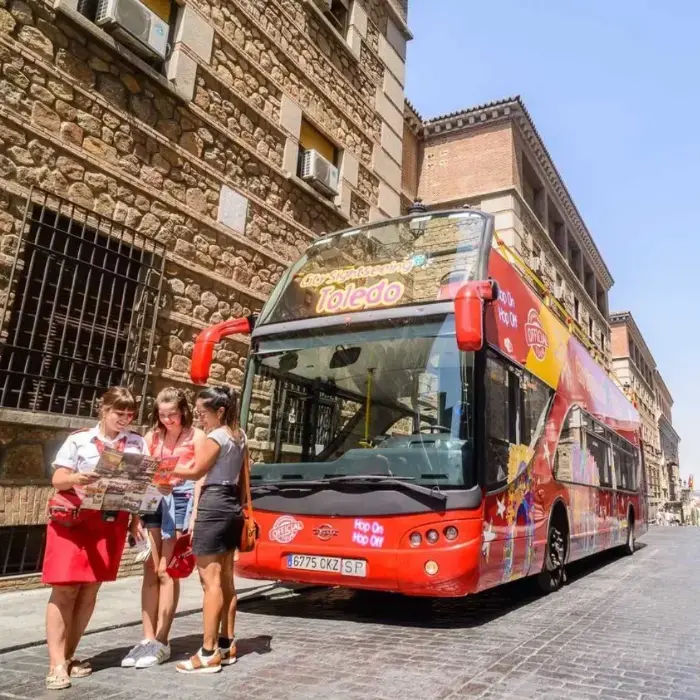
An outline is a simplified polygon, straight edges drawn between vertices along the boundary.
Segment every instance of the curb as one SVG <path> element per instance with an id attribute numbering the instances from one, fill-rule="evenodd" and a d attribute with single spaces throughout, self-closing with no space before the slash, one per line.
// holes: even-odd
<path id="1" fill-rule="evenodd" d="M 267 593 L 269 593 L 278 589 L 290 591 L 296 591 L 305 590 L 316 586 L 300 585 L 283 586 L 280 582 L 274 582 L 251 588 L 244 589 L 236 592 L 240 602 L 248 601 L 263 597 Z M 88 630 L 83 635 L 83 637 L 113 630 L 141 625 L 141 620 L 127 621 L 103 626 Z M 39 640 L 26 642 L 8 647 L 0 647 L 0 655 L 33 647 L 44 646 L 47 641 L 43 638 Z M 201 612 L 201 605 L 200 607 L 179 611 L 174 615 L 174 619 L 180 618 Z"/>

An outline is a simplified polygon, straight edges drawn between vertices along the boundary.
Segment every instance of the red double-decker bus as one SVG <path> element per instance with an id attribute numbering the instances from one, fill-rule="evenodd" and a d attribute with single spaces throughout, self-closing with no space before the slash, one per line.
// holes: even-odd
<path id="1" fill-rule="evenodd" d="M 240 555 L 237 572 L 247 577 L 375 589 L 427 596 L 461 596 L 534 574 L 545 590 L 556 590 L 564 581 L 566 563 L 617 545 L 633 553 L 635 539 L 645 528 L 638 413 L 578 339 L 528 283 L 525 269 L 508 261 L 493 245 L 493 217 L 472 209 L 416 214 L 327 235 L 317 240 L 280 280 L 257 319 L 239 319 L 216 325 L 200 334 L 193 353 L 192 378 L 198 384 L 206 380 L 216 343 L 228 333 L 251 332 L 251 349 L 242 390 L 242 418 L 256 462 L 252 470 L 253 498 L 261 536 L 254 552 Z"/>

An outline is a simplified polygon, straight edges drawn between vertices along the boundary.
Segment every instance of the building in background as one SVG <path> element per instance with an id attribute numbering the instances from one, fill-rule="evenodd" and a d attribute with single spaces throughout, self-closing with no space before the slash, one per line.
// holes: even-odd
<path id="1" fill-rule="evenodd" d="M 631 313 L 626 311 L 610 313 L 610 322 L 612 333 L 612 358 L 613 370 L 623 388 L 639 412 L 642 420 L 642 437 L 644 444 L 644 455 L 649 519 L 654 520 L 659 510 L 664 508 L 672 495 L 678 500 L 677 486 L 669 482 L 669 472 L 662 453 L 660 429 L 663 423 L 670 425 L 671 408 L 670 393 L 662 386 L 669 399 L 661 398 L 666 404 L 666 415 L 663 420 L 661 406 L 657 389 L 663 382 L 657 370 L 655 361 Z M 675 471 L 677 475 L 677 445 L 676 441 Z"/>
<path id="2" fill-rule="evenodd" d="M 141 11 L 117 12 L 121 1 L 99 3 L 89 0 L 3 0 L 0 4 L 0 382 L 0 586 L 22 586 L 41 561 L 51 461 L 66 433 L 93 423 L 96 399 L 108 384 L 129 384 L 147 408 L 148 398 L 167 384 L 189 389 L 189 357 L 194 336 L 206 325 L 259 309 L 284 268 L 320 233 L 400 213 L 407 0 L 250 0 L 174 2 L 167 0 L 130 0 Z M 239 385 L 247 348 L 245 337 L 228 339 L 217 353 L 211 380 Z"/>
<path id="3" fill-rule="evenodd" d="M 658 408 L 658 426 L 661 455 L 661 468 L 665 482 L 668 484 L 665 508 L 681 514 L 682 487 L 679 469 L 679 446 L 680 438 L 672 423 L 672 414 L 673 398 L 658 369 L 654 373 L 654 385 Z"/>
<path id="4" fill-rule="evenodd" d="M 407 101 L 404 112 L 402 204 L 405 211 L 417 197 L 430 209 L 471 205 L 494 214 L 497 236 L 518 254 L 545 284 L 551 296 L 563 306 L 572 324 L 598 361 L 608 370 L 610 363 L 610 330 L 607 319 L 608 295 L 613 279 L 565 184 L 522 101 L 516 97 L 425 120 Z"/>

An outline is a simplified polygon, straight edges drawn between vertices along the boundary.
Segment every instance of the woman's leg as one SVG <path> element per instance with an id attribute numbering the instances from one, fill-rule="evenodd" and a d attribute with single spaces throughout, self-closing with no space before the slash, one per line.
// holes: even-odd
<path id="1" fill-rule="evenodd" d="M 150 555 L 144 562 L 144 574 L 142 584 L 142 616 L 144 639 L 152 640 L 156 638 L 159 614 L 160 582 L 158 574 L 160 564 L 162 540 L 160 529 L 156 528 L 148 528 L 147 533 L 149 538 L 151 550 Z"/>
<path id="2" fill-rule="evenodd" d="M 76 650 L 86 628 L 92 616 L 101 583 L 86 583 L 80 585 L 73 611 L 73 620 L 67 635 L 65 645 L 65 657 L 67 661 L 74 657 Z"/>
<path id="3" fill-rule="evenodd" d="M 221 582 L 222 561 L 226 555 L 204 555 L 197 557 L 197 563 L 198 571 L 203 588 L 203 648 L 211 650 L 218 648 L 218 635 L 221 616 L 224 603 Z"/>
<path id="4" fill-rule="evenodd" d="M 157 576 L 159 584 L 159 593 L 157 615 L 157 624 L 155 638 L 164 645 L 168 644 L 169 635 L 177 605 L 179 594 L 179 581 L 170 577 L 166 570 L 168 564 L 172 556 L 175 540 L 174 538 L 162 539 L 157 572 Z"/>
<path id="5" fill-rule="evenodd" d="M 233 550 L 224 555 L 221 571 L 221 583 L 223 599 L 223 603 L 220 621 L 221 636 L 230 639 L 234 639 L 234 634 L 235 618 L 237 606 L 237 597 L 235 589 L 233 561 Z"/>
<path id="6" fill-rule="evenodd" d="M 47 605 L 46 618 L 46 636 L 49 655 L 50 670 L 67 661 L 66 654 L 67 639 L 71 637 L 75 606 L 80 590 L 80 585 L 54 585 Z"/>

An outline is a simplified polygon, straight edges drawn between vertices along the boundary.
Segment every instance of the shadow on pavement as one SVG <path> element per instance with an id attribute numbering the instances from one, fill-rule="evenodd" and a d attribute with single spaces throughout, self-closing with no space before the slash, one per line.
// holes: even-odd
<path id="1" fill-rule="evenodd" d="M 197 652 L 202 643 L 202 634 L 191 634 L 171 639 L 171 659 L 168 663 L 175 663 L 187 658 Z M 249 654 L 266 654 L 272 651 L 272 637 L 268 635 L 236 639 L 237 657 L 240 658 Z M 120 667 L 121 660 L 132 646 L 125 646 L 119 648 L 106 650 L 91 657 L 90 661 L 95 673 L 110 668 Z"/>
<path id="2" fill-rule="evenodd" d="M 474 595 L 456 599 L 409 597 L 401 594 L 327 587 L 308 589 L 301 594 L 277 598 L 273 597 L 240 603 L 238 608 L 242 612 L 270 616 L 341 620 L 364 623 L 429 628 L 465 628 L 478 627 L 543 597 L 531 577 Z M 620 549 L 612 549 L 576 562 L 567 566 L 569 584 L 617 562 L 624 557 Z M 646 545 L 637 542 L 637 552 Z"/>

